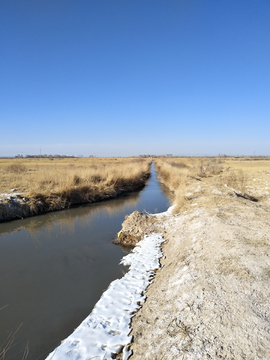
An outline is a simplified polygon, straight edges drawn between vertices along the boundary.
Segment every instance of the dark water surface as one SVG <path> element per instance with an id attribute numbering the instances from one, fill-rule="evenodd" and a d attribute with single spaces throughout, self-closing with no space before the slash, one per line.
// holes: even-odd
<path id="1" fill-rule="evenodd" d="M 152 175 L 146 187 L 140 192 L 116 199 L 94 204 L 90 204 L 66 210 L 0 224 L 0 355 L 3 347 L 7 345 L 8 341 L 13 339 L 12 347 L 7 353 L 5 359 L 22 360 L 24 351 L 29 352 L 26 358 L 30 360 L 43 359 L 65 338 L 71 333 L 91 311 L 103 292 L 114 279 L 122 277 L 125 270 L 123 266 L 118 265 L 120 260 L 124 255 L 124 250 L 112 243 L 120 229 L 126 215 L 136 210 L 152 213 L 163 212 L 168 208 L 169 202 L 157 180 L 155 170 L 152 165 Z"/>

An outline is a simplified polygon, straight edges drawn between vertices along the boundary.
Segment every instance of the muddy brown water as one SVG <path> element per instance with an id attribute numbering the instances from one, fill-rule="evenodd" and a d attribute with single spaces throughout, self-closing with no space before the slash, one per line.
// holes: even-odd
<path id="1" fill-rule="evenodd" d="M 0 224 L 0 356 L 4 348 L 8 349 L 11 340 L 11 346 L 4 358 L 15 360 L 27 359 L 31 360 L 44 359 L 65 338 L 71 333 L 91 311 L 103 292 L 114 279 L 121 278 L 127 269 L 117 264 L 127 251 L 112 243 L 120 229 L 126 215 L 136 210 L 156 213 L 165 211 L 169 207 L 168 193 L 157 181 L 155 169 L 152 165 L 152 174 L 145 188 L 141 191 L 116 199 L 94 204 L 90 204 L 70 209 L 6 223 Z"/>

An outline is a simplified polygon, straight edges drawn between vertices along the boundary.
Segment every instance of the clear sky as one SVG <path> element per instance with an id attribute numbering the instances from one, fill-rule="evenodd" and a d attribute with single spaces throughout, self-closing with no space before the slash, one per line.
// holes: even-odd
<path id="1" fill-rule="evenodd" d="M 0 0 L 0 156 L 12 156 L 19 154 L 49 154 L 112 156 L 125 156 L 143 154 L 204 155 L 233 154 L 270 155 L 270 0 Z"/>

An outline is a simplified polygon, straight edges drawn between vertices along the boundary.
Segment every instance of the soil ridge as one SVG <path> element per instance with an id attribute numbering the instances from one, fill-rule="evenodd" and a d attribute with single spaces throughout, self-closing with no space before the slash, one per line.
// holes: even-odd
<path id="1" fill-rule="evenodd" d="M 118 236 L 114 243 L 126 247 L 134 247 L 137 243 L 143 239 L 145 235 L 149 235 L 152 233 L 158 233 L 162 232 L 162 231 L 158 223 L 157 217 L 153 215 L 144 214 L 138 211 L 134 211 L 130 216 L 126 216 L 125 220 L 122 225 L 122 230 L 118 234 Z"/>
<path id="2" fill-rule="evenodd" d="M 130 347 L 133 352 L 130 360 L 177 359 L 185 360 L 198 359 L 246 359 L 253 360 L 270 358 L 270 216 L 270 201 L 258 202 L 224 192 L 213 191 L 211 186 L 199 190 L 195 186 L 189 188 L 190 207 L 181 214 L 151 217 L 152 222 L 140 214 L 131 214 L 123 225 L 123 230 L 133 231 L 138 227 L 131 222 L 139 220 L 146 225 L 145 233 L 149 233 L 148 224 L 162 232 L 166 240 L 162 248 L 164 256 L 161 260 L 162 268 L 156 272 L 153 283 L 149 285 L 145 294 L 147 298 L 141 309 L 133 317 L 131 326 L 133 338 L 133 342 Z M 141 237 L 143 232 L 139 231 L 135 235 Z"/>

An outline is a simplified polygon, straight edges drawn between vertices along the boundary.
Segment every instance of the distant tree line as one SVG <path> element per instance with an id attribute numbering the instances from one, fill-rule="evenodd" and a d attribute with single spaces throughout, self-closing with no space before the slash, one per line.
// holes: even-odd
<path id="1" fill-rule="evenodd" d="M 166 157 L 171 158 L 172 156 L 172 154 L 167 154 L 165 155 L 140 155 L 137 157 L 142 158 L 159 158 Z"/>
<path id="2" fill-rule="evenodd" d="M 208 158 L 214 158 L 218 157 L 223 158 L 234 158 L 259 160 L 262 159 L 269 159 L 270 157 L 269 155 L 232 155 L 220 154 L 217 156 L 193 156 L 177 155 L 173 156 L 172 154 L 159 155 L 155 155 L 143 154 L 144 155 L 134 156 L 130 156 L 133 158 L 179 158 L 177 157 L 186 158 L 199 158 L 203 157 Z M 17 158 L 81 158 L 85 156 L 81 155 L 76 156 L 72 155 L 70 156 L 68 155 L 57 155 L 59 154 L 51 155 L 44 154 L 40 155 L 21 155 L 19 154 L 14 157 Z M 97 156 L 91 155 L 89 155 L 89 159 Z M 6 158 L 4 157 L 0 157 L 1 158 Z"/>
<path id="3" fill-rule="evenodd" d="M 40 155 L 28 155 L 28 154 L 24 156 L 19 154 L 14 157 L 16 158 L 75 158 L 77 157 L 73 155 L 70 156 L 66 155 L 59 155 L 57 154 L 53 155 L 49 154 L 51 155 L 44 154 Z M 78 157 L 83 157 L 83 155 L 78 155 L 80 156 L 76 156 Z"/>

